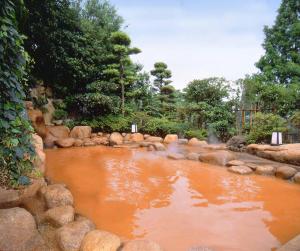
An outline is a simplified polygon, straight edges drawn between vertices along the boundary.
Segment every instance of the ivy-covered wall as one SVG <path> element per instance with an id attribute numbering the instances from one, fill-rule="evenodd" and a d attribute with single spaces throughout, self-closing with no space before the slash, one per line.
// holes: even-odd
<path id="1" fill-rule="evenodd" d="M 20 176 L 29 172 L 32 168 L 32 159 L 34 155 L 34 150 L 31 141 L 32 128 L 28 120 L 27 114 L 25 109 L 23 100 L 25 96 L 21 82 L 24 75 L 24 70 L 26 62 L 25 57 L 25 53 L 23 47 L 23 37 L 17 32 L 16 9 L 13 2 L 9 0 L 1 0 L 0 11 L 0 170 L 1 174 L 0 185 L 7 185 L 12 182 L 17 181 Z"/>

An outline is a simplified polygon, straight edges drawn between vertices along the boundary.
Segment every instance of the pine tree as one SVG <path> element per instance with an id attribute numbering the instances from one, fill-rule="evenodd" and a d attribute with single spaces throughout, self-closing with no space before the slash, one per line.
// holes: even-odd
<path id="1" fill-rule="evenodd" d="M 261 58 L 257 64 L 258 67 L 267 81 L 274 83 L 286 85 L 293 84 L 300 84 L 300 0 L 283 0 L 279 9 L 275 24 L 271 27 L 265 27 L 264 32 L 266 37 L 263 46 L 265 50 L 265 55 Z"/>

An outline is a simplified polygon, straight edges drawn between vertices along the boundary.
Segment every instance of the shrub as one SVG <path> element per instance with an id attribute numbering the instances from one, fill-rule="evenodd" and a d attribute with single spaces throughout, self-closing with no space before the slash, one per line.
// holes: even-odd
<path id="1" fill-rule="evenodd" d="M 255 143 L 261 143 L 270 142 L 272 133 L 278 131 L 278 132 L 282 132 L 286 131 L 287 127 L 286 126 L 286 120 L 279 116 L 280 115 L 276 115 L 269 113 L 264 114 L 262 113 L 257 113 L 254 118 L 252 127 L 251 128 L 249 133 L 246 138 L 248 144 Z"/>
<path id="2" fill-rule="evenodd" d="M 65 110 L 61 109 L 55 109 L 53 116 L 53 117 L 55 120 L 66 119 L 68 115 L 68 114 Z"/>
<path id="3" fill-rule="evenodd" d="M 191 139 L 189 138 L 194 138 L 194 137 L 199 139 L 200 140 L 205 140 L 207 137 L 207 131 L 204 129 L 193 129 L 185 131 L 185 133 L 184 133 L 186 138 Z"/>

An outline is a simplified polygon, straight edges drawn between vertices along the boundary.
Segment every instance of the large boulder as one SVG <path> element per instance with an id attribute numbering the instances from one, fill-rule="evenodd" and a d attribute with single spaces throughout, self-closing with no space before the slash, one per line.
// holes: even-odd
<path id="1" fill-rule="evenodd" d="M 105 137 L 101 136 L 98 136 L 91 139 L 91 141 L 95 143 L 97 145 L 107 145 L 109 144 L 109 140 Z"/>
<path id="2" fill-rule="evenodd" d="M 178 144 L 184 145 L 188 144 L 188 139 L 183 139 L 185 138 L 181 139 L 178 139 Z"/>
<path id="3" fill-rule="evenodd" d="M 75 139 L 74 144 L 75 147 L 79 147 L 83 145 L 83 140 L 79 139 Z"/>
<path id="4" fill-rule="evenodd" d="M 163 142 L 163 138 L 154 136 L 150 136 L 146 138 L 146 141 L 149 142 L 159 142 L 159 143 Z"/>
<path id="5" fill-rule="evenodd" d="M 177 143 L 178 141 L 178 135 L 176 134 L 169 134 L 167 135 L 166 135 L 163 142 L 167 144 L 172 143 Z"/>
<path id="6" fill-rule="evenodd" d="M 93 230 L 86 234 L 82 241 L 80 250 L 83 251 L 117 251 L 121 245 L 121 241 L 119 237 L 111 233 L 104 231 L 97 230 Z"/>
<path id="7" fill-rule="evenodd" d="M 46 187 L 44 193 L 45 200 L 48 207 L 48 208 L 52 208 L 60 206 L 73 205 L 73 197 L 70 191 L 60 184 L 54 184 Z"/>
<path id="8" fill-rule="evenodd" d="M 185 156 L 183 154 L 177 153 L 170 153 L 166 156 L 170 159 L 177 160 L 185 159 Z"/>
<path id="9" fill-rule="evenodd" d="M 202 153 L 200 154 L 199 159 L 201 161 L 207 163 L 224 166 L 230 161 L 235 159 L 235 155 L 231 152 L 223 150 L 219 150 L 219 151 L 210 152 Z"/>
<path id="10" fill-rule="evenodd" d="M 297 172 L 297 170 L 291 167 L 285 166 L 281 166 L 277 168 L 275 173 L 276 177 L 278 177 L 284 179 L 289 179 L 293 177 Z"/>
<path id="11" fill-rule="evenodd" d="M 229 150 L 235 151 L 237 152 L 241 152 L 246 150 L 246 138 L 244 136 L 240 135 L 236 136 L 234 136 L 228 140 L 226 144 Z"/>
<path id="12" fill-rule="evenodd" d="M 74 219 L 74 214 L 75 212 L 73 207 L 71 206 L 60 206 L 58 207 L 52 208 L 46 211 L 44 216 L 46 221 L 47 221 L 52 225 L 56 227 L 60 227 L 69 223 L 73 221 Z"/>
<path id="13" fill-rule="evenodd" d="M 157 143 L 153 143 L 153 145 L 156 151 L 165 151 L 166 149 L 166 148 L 162 143 L 156 142 Z"/>
<path id="14" fill-rule="evenodd" d="M 94 225 L 90 220 L 86 219 L 82 219 L 67 224 L 58 229 L 56 233 L 56 239 L 61 250 L 66 251 L 78 251 L 80 248 L 81 243 L 85 235 L 90 231 L 95 229 Z"/>
<path id="15" fill-rule="evenodd" d="M 255 173 L 262 175 L 274 175 L 275 168 L 273 166 L 267 165 L 258 165 L 255 170 Z"/>
<path id="16" fill-rule="evenodd" d="M 207 142 L 205 141 L 201 141 L 196 138 L 192 138 L 188 141 L 188 145 L 191 146 L 200 146 L 207 145 Z"/>
<path id="17" fill-rule="evenodd" d="M 130 141 L 135 142 L 141 142 L 145 139 L 144 138 L 143 134 L 139 133 L 134 133 L 130 135 Z"/>
<path id="18" fill-rule="evenodd" d="M 243 175 L 251 174 L 253 172 L 252 169 L 246 166 L 232 166 L 227 169 L 227 170 L 234 173 L 238 174 Z"/>
<path id="19" fill-rule="evenodd" d="M 51 125 L 52 123 L 53 115 L 55 111 L 55 107 L 54 107 L 52 99 L 47 99 L 48 103 L 43 106 L 44 112 L 43 117 L 44 115 L 45 124 L 47 125 Z"/>
<path id="20" fill-rule="evenodd" d="M 289 241 L 279 248 L 278 247 L 277 251 L 299 251 L 300 249 L 300 235 L 297 235 L 297 236 L 293 238 L 293 239 Z"/>
<path id="21" fill-rule="evenodd" d="M 200 154 L 198 153 L 190 152 L 192 153 L 188 153 L 187 155 L 187 159 L 190 160 L 198 161 L 199 159 Z"/>
<path id="22" fill-rule="evenodd" d="M 246 164 L 242 161 L 238 160 L 233 160 L 229 161 L 226 165 L 227 166 L 242 166 Z"/>
<path id="23" fill-rule="evenodd" d="M 36 133 L 43 138 L 45 138 L 47 133 L 47 130 L 44 119 L 43 114 L 40 110 L 36 109 L 31 109 L 27 110 L 27 111 L 29 119 L 30 120 L 32 125 L 35 130 Z"/>
<path id="24" fill-rule="evenodd" d="M 92 128 L 89 126 L 75 126 L 71 131 L 70 133 L 70 137 L 75 138 L 83 139 L 86 138 L 90 138 L 91 136 Z"/>
<path id="25" fill-rule="evenodd" d="M 135 240 L 127 242 L 121 250 L 124 251 L 163 251 L 163 249 L 156 243 L 152 241 L 148 240 Z"/>
<path id="26" fill-rule="evenodd" d="M 59 139 L 55 141 L 55 144 L 59 147 L 64 148 L 68 148 L 73 146 L 75 142 L 75 139 L 73 138 L 62 138 L 64 139 Z"/>
<path id="27" fill-rule="evenodd" d="M 69 138 L 70 133 L 70 129 L 66 126 L 60 125 L 62 126 L 47 126 L 48 132 L 49 133 L 54 137 L 58 139 L 62 139 Z"/>
<path id="28" fill-rule="evenodd" d="M 1 188 L 0 189 L 0 207 L 1 209 L 13 207 L 18 206 L 20 203 L 20 199 L 19 192 L 16 190 L 10 189 L 12 190 L 8 190 Z"/>
<path id="29" fill-rule="evenodd" d="M 294 182 L 300 184 L 300 172 L 299 172 L 295 174 L 293 178 Z"/>
<path id="30" fill-rule="evenodd" d="M 119 145 L 123 144 L 123 137 L 120 133 L 116 132 L 114 132 L 110 135 L 109 139 L 109 143 L 111 146 L 115 145 Z"/>
<path id="31" fill-rule="evenodd" d="M 33 166 L 34 166 L 36 170 L 38 170 L 42 173 L 44 173 L 46 168 L 46 155 L 43 150 L 43 142 L 42 138 L 38 135 L 36 134 L 32 134 L 32 139 L 33 145 L 35 149 L 36 155 L 33 161 Z"/>
<path id="32" fill-rule="evenodd" d="M 33 217 L 29 212 L 22 208 L 16 207 L 15 208 L 5 209 L 0 209 L 0 251 L 24 251 L 43 250 L 42 247 L 45 244 L 42 239 L 37 230 L 35 221 Z"/>

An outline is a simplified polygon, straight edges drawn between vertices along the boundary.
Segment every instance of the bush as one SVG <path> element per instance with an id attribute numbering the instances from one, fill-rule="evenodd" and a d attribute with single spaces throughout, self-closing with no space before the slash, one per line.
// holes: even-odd
<path id="1" fill-rule="evenodd" d="M 207 131 L 204 129 L 193 129 L 185 131 L 185 133 L 184 133 L 186 138 L 191 139 L 189 138 L 194 138 L 194 137 L 199 139 L 200 140 L 205 140 L 207 137 Z"/>
<path id="2" fill-rule="evenodd" d="M 184 135 L 184 131 L 187 129 L 187 125 L 182 123 L 174 122 L 176 121 L 171 121 L 165 118 L 155 118 L 151 117 L 145 123 L 145 125 L 140 128 L 141 131 L 145 133 L 149 133 L 149 134 L 163 137 L 168 134 L 178 134 L 179 136 Z"/>
<path id="3" fill-rule="evenodd" d="M 279 116 L 280 115 L 276 115 L 269 113 L 264 114 L 262 113 L 257 113 L 254 118 L 252 127 L 251 128 L 249 133 L 246 138 L 248 144 L 255 143 L 263 143 L 270 142 L 272 133 L 278 131 L 278 132 L 282 132 L 286 131 L 287 127 L 286 128 L 287 125 L 286 120 Z"/>
<path id="4" fill-rule="evenodd" d="M 55 120 L 66 119 L 68 115 L 68 114 L 65 110 L 61 109 L 55 109 L 53 116 L 53 117 Z"/>

